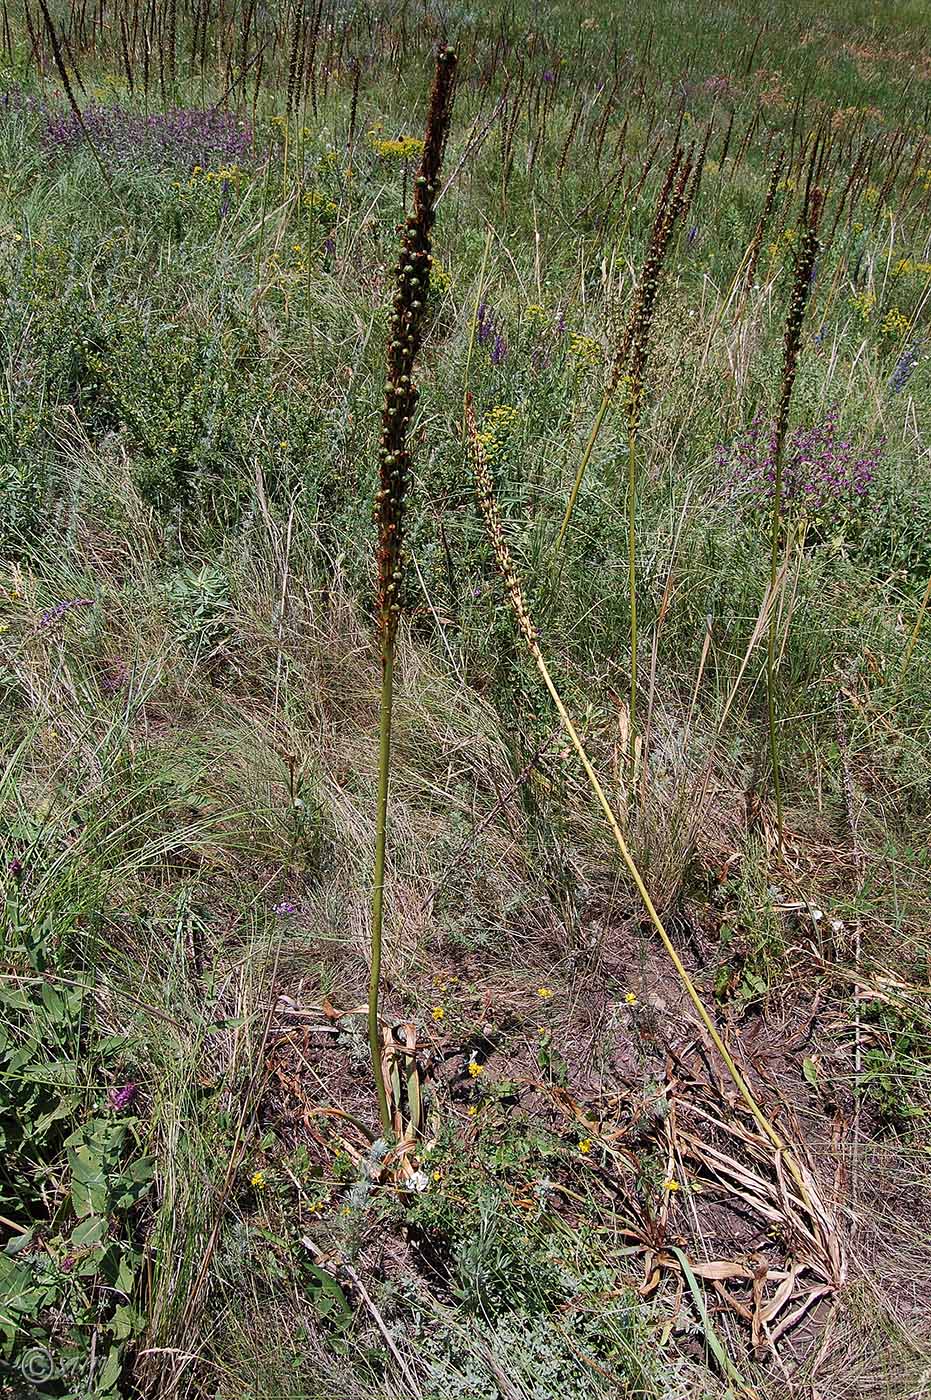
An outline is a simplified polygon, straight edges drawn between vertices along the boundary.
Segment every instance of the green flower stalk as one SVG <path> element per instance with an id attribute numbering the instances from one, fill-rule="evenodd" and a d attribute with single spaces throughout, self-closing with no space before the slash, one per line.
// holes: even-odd
<path id="1" fill-rule="evenodd" d="M 385 392 L 379 460 L 379 486 L 375 500 L 378 560 L 378 621 L 381 645 L 381 683 L 375 865 L 373 889 L 368 1034 L 381 1122 L 386 1134 L 391 1128 L 379 1025 L 379 997 L 381 973 L 388 793 L 390 774 L 394 657 L 401 602 L 404 509 L 412 464 L 408 440 L 418 395 L 413 382 L 414 363 L 421 345 L 432 261 L 431 240 L 440 173 L 451 117 L 456 64 L 455 52 L 444 44 L 438 51 L 421 162 L 414 186 L 413 209 L 405 224 L 395 278 L 395 295 L 389 322 Z"/>
<path id="2" fill-rule="evenodd" d="M 782 519 L 784 443 L 788 425 L 790 404 L 798 366 L 802 329 L 819 247 L 817 232 L 823 200 L 820 189 L 811 192 L 805 213 L 805 229 L 799 249 L 792 294 L 787 315 L 781 391 L 775 426 L 774 459 L 774 480 L 770 546 L 770 591 L 775 596 L 778 581 L 780 543 Z M 783 806 L 778 747 L 775 692 L 778 609 L 773 605 L 770 619 L 767 655 L 767 701 L 771 765 L 776 808 L 778 848 L 781 854 L 783 847 Z"/>
<path id="3" fill-rule="evenodd" d="M 676 223 L 686 206 L 692 170 L 691 160 L 680 153 L 674 158 L 667 173 L 662 199 L 642 274 L 638 297 L 628 337 L 630 342 L 630 368 L 627 380 L 628 467 L 627 492 L 628 575 L 631 652 L 630 722 L 631 730 L 631 763 L 635 762 L 637 727 L 638 674 L 638 640 L 636 562 L 637 441 L 651 331 L 662 267 Z"/>
<path id="4" fill-rule="evenodd" d="M 631 667 L 630 713 L 632 736 L 636 737 L 638 684 L 638 635 L 636 573 L 637 438 L 649 352 L 650 338 L 661 274 L 675 227 L 688 203 L 694 173 L 691 158 L 677 148 L 665 173 L 641 275 L 627 327 L 615 353 L 602 401 L 592 426 L 572 487 L 556 543 L 556 552 L 560 550 L 569 525 L 583 477 L 609 407 L 623 384 L 626 395 L 628 455 L 626 501 L 630 611 Z M 636 751 L 632 744 L 631 759 Z"/>
<path id="5" fill-rule="evenodd" d="M 682 209 L 684 185 L 674 185 L 683 165 L 683 152 L 676 150 L 666 171 L 658 202 L 641 277 L 637 288 L 629 321 L 613 358 L 602 400 L 592 426 L 573 483 L 555 546 L 556 553 L 560 552 L 574 510 L 579 490 L 607 412 L 621 385 L 633 344 L 637 343 L 642 354 L 640 374 L 645 366 L 646 350 L 660 273 L 669 245 L 674 224 Z M 677 207 L 673 208 L 677 191 L 680 196 Z"/>

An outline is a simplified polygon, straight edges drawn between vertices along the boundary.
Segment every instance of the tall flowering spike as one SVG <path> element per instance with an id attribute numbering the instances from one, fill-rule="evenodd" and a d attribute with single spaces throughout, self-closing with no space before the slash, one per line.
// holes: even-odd
<path id="1" fill-rule="evenodd" d="M 393 644 L 400 607 L 404 507 L 411 463 L 407 441 L 418 395 L 413 380 L 414 362 L 421 345 L 432 261 L 431 242 L 440 172 L 450 124 L 457 59 L 453 50 L 445 45 L 438 50 L 421 163 L 414 185 L 414 210 L 406 221 L 395 277 L 396 290 L 389 325 L 386 378 L 380 451 L 380 479 L 376 502 L 379 580 L 378 591 L 379 622 L 386 642 Z"/>
<path id="2" fill-rule="evenodd" d="M 629 412 L 634 421 L 637 417 L 642 397 L 649 349 L 649 339 L 659 286 L 659 280 L 674 228 L 685 206 L 693 167 L 691 160 L 680 152 L 671 164 L 664 187 L 664 197 L 658 210 L 642 274 L 638 296 L 631 324 L 630 337 Z"/>
<path id="3" fill-rule="evenodd" d="M 619 386 L 629 359 L 633 353 L 632 380 L 636 377 L 641 389 L 653 312 L 658 291 L 659 279 L 674 227 L 684 208 L 691 164 L 681 149 L 676 149 L 666 170 L 657 205 L 641 276 L 629 321 L 612 363 L 606 394 L 612 397 Z"/>
<path id="4" fill-rule="evenodd" d="M 797 371 L 805 311 L 811 288 L 819 246 L 817 231 L 823 204 L 822 190 L 815 188 L 807 191 L 803 213 L 805 228 L 799 250 L 792 293 L 787 314 L 781 392 L 776 417 L 773 449 L 775 474 L 773 495 L 770 552 L 770 591 L 774 598 L 777 593 L 783 496 L 783 468 L 784 448 L 791 399 Z M 777 666 L 776 641 L 778 610 L 773 606 L 770 617 L 767 656 L 767 700 L 771 764 L 776 808 L 778 848 L 781 856 L 783 848 L 783 811 L 776 714 L 775 683 Z"/>
<path id="5" fill-rule="evenodd" d="M 753 285 L 765 230 L 770 220 L 781 176 L 785 152 L 781 151 L 775 161 L 771 172 L 770 179 L 760 216 L 748 252 L 747 264 L 744 276 L 744 285 L 749 288 Z"/>
<path id="6" fill-rule="evenodd" d="M 628 425 L 635 429 L 641 401 L 651 326 L 662 268 L 675 225 L 687 205 L 687 192 L 692 169 L 691 157 L 677 147 L 666 170 L 658 201 L 645 259 L 627 326 L 613 358 L 600 408 L 595 418 L 572 485 L 555 546 L 557 552 L 562 546 L 573 512 L 584 475 L 607 411 L 622 381 L 629 361 L 632 366 L 628 376 Z"/>
<path id="7" fill-rule="evenodd" d="M 790 403 L 797 371 L 804 317 L 813 279 L 816 259 L 819 251 L 818 227 L 823 203 L 823 193 L 817 188 L 812 191 L 807 205 L 805 227 L 799 250 L 792 293 L 787 316 L 781 393 L 776 421 L 777 444 L 780 451 L 787 428 Z"/>
<path id="8" fill-rule="evenodd" d="M 368 1040 L 383 1133 L 392 1131 L 379 1017 L 379 1001 L 390 773 L 394 652 L 400 606 L 404 506 L 410 473 L 409 432 L 418 396 L 412 380 L 415 360 L 421 344 L 431 265 L 431 237 L 439 188 L 439 176 L 450 124 L 456 64 L 456 54 L 444 44 L 438 51 L 421 162 L 415 182 L 413 211 L 405 223 L 396 275 L 396 288 L 389 326 L 385 391 L 380 450 L 380 476 L 375 512 L 378 540 L 378 601 L 382 670 L 379 730 L 378 790 L 376 805 L 375 864 L 372 898 L 372 928 L 368 1010 Z"/>

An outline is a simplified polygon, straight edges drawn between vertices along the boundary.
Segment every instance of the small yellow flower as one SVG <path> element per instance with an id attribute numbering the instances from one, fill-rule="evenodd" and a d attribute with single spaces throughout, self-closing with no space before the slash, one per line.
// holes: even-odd
<path id="1" fill-rule="evenodd" d="M 672 1193 L 677 1191 L 680 1189 L 680 1185 L 678 1181 L 672 1178 L 670 1178 L 664 1181 L 663 1186 L 664 1191 Z"/>
<path id="2" fill-rule="evenodd" d="M 471 1078 L 476 1078 L 482 1075 L 483 1071 L 483 1066 L 475 1061 L 469 1061 L 468 1072 Z"/>
<path id="3" fill-rule="evenodd" d="M 265 1172 L 261 1170 L 258 1170 L 251 1175 L 250 1182 L 251 1186 L 258 1190 L 265 1190 L 267 1183 Z"/>
<path id="4" fill-rule="evenodd" d="M 348 1205 L 344 1205 L 341 1209 L 340 1214 L 345 1217 L 351 1216 L 351 1207 Z"/>
<path id="5" fill-rule="evenodd" d="M 445 1015 L 445 1009 L 441 1006 L 435 1006 L 432 1011 L 432 1019 L 436 1022 L 441 1021 Z"/>
<path id="6" fill-rule="evenodd" d="M 588 1154 L 591 1150 L 592 1144 L 590 1139 L 587 1138 L 582 1140 L 578 1143 L 578 1149 L 581 1154 Z"/>
<path id="7" fill-rule="evenodd" d="M 637 1004 L 638 999 L 635 993 L 631 991 L 628 991 L 625 996 L 625 1003 L 630 1006 L 633 1006 Z"/>
<path id="8" fill-rule="evenodd" d="M 552 998 L 554 994 L 552 989 L 546 986 L 542 986 L 537 989 L 537 996 L 545 1001 Z"/>
<path id="9" fill-rule="evenodd" d="M 280 450 L 284 451 L 288 450 L 289 446 L 289 442 L 286 440 L 280 440 L 278 445 Z"/>
<path id="10" fill-rule="evenodd" d="M 433 1182 L 439 1182 L 442 1178 L 442 1173 L 438 1168 L 431 1173 Z"/>
<path id="11" fill-rule="evenodd" d="M 407 136 L 396 139 L 380 139 L 370 134 L 370 143 L 372 147 L 379 156 L 386 157 L 396 156 L 404 159 L 421 153 L 423 149 L 423 139 L 413 136 Z"/>
<path id="12" fill-rule="evenodd" d="M 603 349 L 597 340 L 580 333 L 574 332 L 570 334 L 569 345 L 570 353 L 578 359 L 582 365 L 591 368 L 598 366 L 603 361 Z"/>
<path id="13" fill-rule="evenodd" d="M 472 1117 L 476 1116 L 477 1112 L 477 1107 L 474 1105 L 470 1105 L 467 1110 L 467 1116 Z"/>
<path id="14" fill-rule="evenodd" d="M 888 311 L 881 325 L 881 335 L 902 337 L 908 332 L 910 323 L 908 318 L 895 306 Z"/>

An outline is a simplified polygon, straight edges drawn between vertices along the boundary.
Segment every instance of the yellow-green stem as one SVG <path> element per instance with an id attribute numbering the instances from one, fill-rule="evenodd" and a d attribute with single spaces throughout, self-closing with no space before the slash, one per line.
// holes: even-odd
<path id="1" fill-rule="evenodd" d="M 770 587 L 774 599 L 769 624 L 767 652 L 767 703 L 770 753 L 776 812 L 778 849 L 781 856 L 783 849 L 783 813 L 781 779 L 779 764 L 775 693 L 776 671 L 776 649 L 778 625 L 778 610 L 774 603 L 779 571 L 779 544 L 781 528 L 783 436 L 780 432 L 776 446 L 774 491 L 771 530 Z"/>
<path id="2" fill-rule="evenodd" d="M 383 641 L 380 711 L 375 861 L 372 906 L 370 977 L 368 1004 L 368 1036 L 380 1117 L 384 1133 L 390 1132 L 391 1121 L 383 1070 L 379 1015 L 379 1000 L 381 969 L 384 898 L 385 859 L 388 817 L 388 798 L 391 752 L 391 731 L 393 692 L 394 636 L 389 629 Z"/>
<path id="3" fill-rule="evenodd" d="M 574 748 L 652 925 L 655 929 L 689 998 L 727 1069 L 740 1095 L 761 1131 L 776 1150 L 780 1152 L 806 1206 L 811 1209 L 811 1198 L 799 1166 L 786 1144 L 758 1104 L 716 1028 L 672 942 L 656 909 L 639 870 L 627 846 L 617 820 L 573 723 L 560 697 L 538 645 L 534 644 L 532 651 L 535 663 Z"/>
<path id="4" fill-rule="evenodd" d="M 916 621 L 905 652 L 900 670 L 899 683 L 904 681 L 910 662 L 913 651 L 918 639 L 931 596 L 931 576 L 929 576 Z"/>
<path id="5" fill-rule="evenodd" d="M 463 430 L 465 435 L 465 405 L 469 395 L 470 372 L 477 330 L 478 314 L 481 303 L 487 266 L 494 230 L 489 228 L 486 236 L 486 240 L 478 282 L 470 327 L 470 334 L 464 376 L 464 407 Z"/>
<path id="6" fill-rule="evenodd" d="M 636 428 L 635 414 L 632 410 L 629 420 L 628 429 L 628 468 L 627 511 L 629 596 L 631 658 L 630 719 L 631 743 L 631 763 L 633 764 L 636 750 L 638 681 L 638 643 L 637 620 L 636 557 Z"/>
<path id="7" fill-rule="evenodd" d="M 575 505 L 579 490 L 610 402 L 610 393 L 606 392 L 593 422 L 585 448 L 577 470 L 555 546 L 554 552 L 558 553 L 562 546 Z"/>

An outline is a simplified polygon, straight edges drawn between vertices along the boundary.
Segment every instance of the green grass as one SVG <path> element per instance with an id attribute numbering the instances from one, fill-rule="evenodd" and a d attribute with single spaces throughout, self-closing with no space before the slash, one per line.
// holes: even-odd
<path id="1" fill-rule="evenodd" d="M 461 66 L 422 350 L 394 691 L 381 1014 L 417 1055 L 399 1106 L 425 1125 L 406 1167 L 382 1141 L 365 1033 L 378 763 L 377 572 L 372 530 L 392 267 L 418 158 L 389 144 L 421 133 L 440 16 L 403 20 L 387 7 L 323 14 L 310 81 L 285 121 L 292 13 L 209 31 L 208 65 L 190 64 L 190 17 L 179 8 L 175 70 L 153 34 L 146 93 L 138 33 L 129 93 L 119 28 L 70 30 L 64 53 L 79 102 L 150 112 L 220 104 L 256 130 L 240 156 L 155 158 L 126 139 L 91 150 L 50 148 L 43 113 L 18 100 L 0 111 L 0 704 L 5 745 L 0 784 L 0 1379 L 5 1391 L 105 1397 L 520 1397 L 735 1395 L 734 1371 L 775 1397 L 787 1373 L 825 1393 L 861 1382 L 888 1396 L 918 1394 L 931 1343 L 913 1283 L 927 1272 L 925 1213 L 931 1038 L 928 965 L 931 636 L 919 623 L 931 569 L 928 175 L 925 38 L 919 4 L 716 8 L 654 0 L 648 11 L 458 8 L 445 17 Z M 761 612 L 770 582 L 769 498 L 740 491 L 718 453 L 775 412 L 805 177 L 802 144 L 816 129 L 833 137 L 821 176 L 827 199 L 788 431 L 819 426 L 834 406 L 854 456 L 879 455 L 868 493 L 782 511 L 789 552 L 774 614 Z M 826 1201 L 826 1221 L 785 1199 L 783 1166 L 763 1144 L 647 923 L 568 740 L 524 655 L 475 504 L 461 417 L 469 388 L 511 549 L 551 673 L 674 947 L 750 1088 Z M 674 135 L 699 144 L 712 121 L 700 190 L 670 248 L 656 307 L 637 441 L 636 515 L 628 521 L 625 396 L 607 407 L 559 551 L 553 548 L 631 304 Z M 785 1336 L 755 1348 L 748 1261 L 803 1270 L 770 1332 L 826 1277 L 834 1291 Z M 40 72 L 25 25 L 12 16 L 1 85 L 68 113 L 46 43 Z M 766 644 L 772 626 L 784 829 L 780 859 L 768 750 Z M 781 146 L 789 153 L 750 288 L 739 280 Z M 636 529 L 637 715 L 632 724 L 628 526 Z M 713 1285 L 708 1261 L 724 1261 L 740 1314 Z"/>

